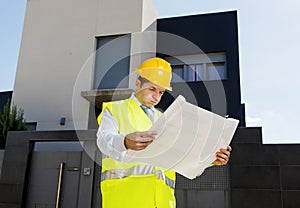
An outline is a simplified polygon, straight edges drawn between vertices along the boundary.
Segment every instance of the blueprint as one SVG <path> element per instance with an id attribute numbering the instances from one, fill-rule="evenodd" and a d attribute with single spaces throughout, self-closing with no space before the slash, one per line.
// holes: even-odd
<path id="1" fill-rule="evenodd" d="M 192 179 L 202 174 L 205 169 L 210 166 L 216 158 L 215 153 L 221 148 L 226 148 L 230 143 L 239 122 L 238 120 L 230 118 L 225 118 L 187 102 L 186 102 L 184 97 L 180 95 L 175 100 L 159 119 L 157 120 L 149 130 L 158 132 L 158 134 L 155 139 L 146 149 L 138 151 L 128 150 L 128 151 L 123 162 L 135 162 L 137 161 L 150 164 L 164 168 L 173 170 L 182 175 L 190 179 Z"/>

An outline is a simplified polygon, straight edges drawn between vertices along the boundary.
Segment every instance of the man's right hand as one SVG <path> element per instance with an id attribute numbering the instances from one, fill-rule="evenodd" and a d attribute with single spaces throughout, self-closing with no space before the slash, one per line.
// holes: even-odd
<path id="1" fill-rule="evenodd" d="M 144 149 L 154 140 L 157 133 L 153 131 L 145 131 L 141 132 L 136 132 L 126 135 L 124 141 L 125 146 L 127 149 L 136 150 L 142 150 Z"/>

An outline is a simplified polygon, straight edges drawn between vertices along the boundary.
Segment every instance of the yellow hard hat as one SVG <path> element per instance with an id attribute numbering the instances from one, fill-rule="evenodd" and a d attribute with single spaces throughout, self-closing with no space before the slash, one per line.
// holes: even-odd
<path id="1" fill-rule="evenodd" d="M 142 77 L 157 85 L 166 89 L 172 91 L 172 87 L 170 85 L 172 74 L 172 69 L 169 63 L 163 59 L 159 58 L 152 58 L 143 62 L 135 71 L 137 73 Z"/>

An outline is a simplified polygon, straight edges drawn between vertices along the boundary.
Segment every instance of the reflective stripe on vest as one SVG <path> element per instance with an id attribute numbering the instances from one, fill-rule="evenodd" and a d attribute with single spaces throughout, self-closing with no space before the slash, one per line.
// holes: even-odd
<path id="1" fill-rule="evenodd" d="M 155 172 L 154 167 L 150 165 L 140 165 L 130 168 L 126 169 L 108 170 L 105 171 L 101 173 L 101 181 L 113 179 L 120 179 L 133 175 L 137 176 L 140 175 L 145 175 L 154 174 Z"/>
<path id="2" fill-rule="evenodd" d="M 116 179 L 120 179 L 125 178 L 129 176 L 151 175 L 155 174 L 155 170 L 153 166 L 149 165 L 141 165 L 126 169 L 110 170 L 105 171 L 101 173 L 101 181 L 108 180 Z M 169 178 L 164 174 L 162 170 L 158 170 L 156 171 L 157 175 L 157 180 L 164 180 L 166 185 L 170 187 L 171 188 L 175 189 L 175 180 L 173 180 Z"/>
<path id="3" fill-rule="evenodd" d="M 173 180 L 169 178 L 164 174 L 162 170 L 158 170 L 157 173 L 158 174 L 157 177 L 158 180 L 164 180 L 167 186 L 171 187 L 171 188 L 175 189 L 175 180 Z"/>

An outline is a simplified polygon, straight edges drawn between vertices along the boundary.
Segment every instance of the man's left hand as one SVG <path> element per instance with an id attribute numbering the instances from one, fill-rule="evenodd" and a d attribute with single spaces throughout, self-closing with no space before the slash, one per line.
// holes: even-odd
<path id="1" fill-rule="evenodd" d="M 217 159 L 212 163 L 215 165 L 226 165 L 228 162 L 230 157 L 230 153 L 232 149 L 230 146 L 229 147 L 228 145 L 226 149 L 222 148 L 221 148 L 219 152 L 216 153 L 216 157 Z"/>

